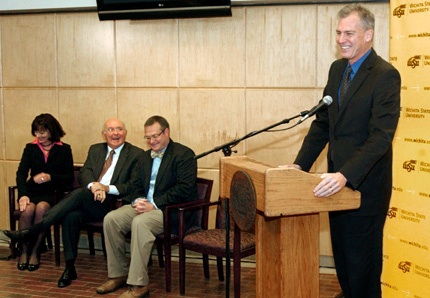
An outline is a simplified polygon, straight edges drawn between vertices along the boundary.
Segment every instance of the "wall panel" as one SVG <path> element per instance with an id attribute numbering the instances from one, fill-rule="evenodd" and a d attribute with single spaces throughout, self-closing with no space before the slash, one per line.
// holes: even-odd
<path id="1" fill-rule="evenodd" d="M 63 140 L 72 146 L 73 159 L 75 163 L 82 163 L 85 161 L 88 151 L 90 145 L 96 143 L 103 142 L 102 131 L 102 127 L 106 119 L 118 116 L 117 107 L 117 103 L 114 90 L 112 89 L 61 89 L 59 92 L 59 119 L 63 127 L 67 134 Z"/>
<path id="2" fill-rule="evenodd" d="M 116 22 L 116 40 L 117 62 L 117 85 L 120 87 L 134 86 L 155 87 L 170 87 L 178 85 L 178 20 L 153 20 L 137 21 L 124 20 Z"/>
<path id="3" fill-rule="evenodd" d="M 180 20 L 179 27 L 179 81 L 181 87 L 239 87 L 244 86 L 245 78 L 245 11 L 243 8 L 233 9 L 233 17 L 229 18 L 215 18 Z"/>
<path id="4" fill-rule="evenodd" d="M 26 143 L 33 141 L 35 137 L 31 135 L 31 124 L 35 117 L 42 113 L 51 113 L 54 117 L 58 117 L 58 105 L 57 90 L 48 88 L 44 89 L 3 89 L 4 97 L 5 143 L 5 152 L 6 160 L 20 160 Z"/>
<path id="5" fill-rule="evenodd" d="M 41 87 L 56 86 L 56 53 L 55 30 L 55 15 L 51 14 L 43 14 L 39 15 L 28 15 L 24 18 L 18 15 L 6 16 L 1 16 L 2 30 L 1 38 L 2 40 L 2 64 L 4 83 L 4 87 L 21 87 L 36 86 Z"/>
<path id="6" fill-rule="evenodd" d="M 146 150 L 149 148 L 144 138 L 144 123 L 150 116 L 157 115 L 162 115 L 168 120 L 171 128 L 171 138 L 176 141 L 180 142 L 180 132 L 179 121 L 180 117 L 178 109 L 178 92 L 175 88 L 169 89 L 125 89 L 118 89 L 118 117 L 125 122 L 128 131 L 127 140 L 133 144 Z"/>
<path id="7" fill-rule="evenodd" d="M 300 115 L 300 111 L 304 111 L 315 104 L 316 91 L 312 90 L 273 90 L 260 89 L 256 90 L 248 90 L 246 98 L 246 109 L 247 113 L 246 122 L 247 132 L 257 131 L 295 116 Z M 247 144 L 247 155 L 257 160 L 263 161 L 268 164 L 274 166 L 290 163 L 294 160 L 296 154 L 300 147 L 304 135 L 308 129 L 311 122 L 309 120 L 298 126 L 288 130 L 283 131 L 265 132 L 248 139 Z M 275 127 L 272 130 L 286 129 L 296 124 L 301 117 L 299 117 L 286 124 Z"/>
<path id="8" fill-rule="evenodd" d="M 57 36 L 58 58 L 58 81 L 60 87 L 112 87 L 114 84 L 114 70 L 115 72 L 114 55 L 115 51 L 114 44 L 114 26 L 112 22 L 100 22 L 96 13 L 70 13 L 68 14 L 57 14 Z"/>
<path id="9" fill-rule="evenodd" d="M 246 127 L 245 122 L 245 91 L 238 89 L 181 89 L 180 94 L 180 114 L 181 139 L 184 144 L 188 144 L 194 150 L 197 155 L 211 150 L 216 147 L 236 139 L 244 135 Z M 198 160 L 198 164 L 200 168 L 205 168 L 218 169 L 219 165 L 219 158 L 224 156 L 221 150 L 217 152 L 207 155 Z M 236 155 L 242 155 L 246 154 L 244 143 L 241 143 L 232 149 L 237 151 Z"/>
<path id="10" fill-rule="evenodd" d="M 311 88 L 315 86 L 315 67 L 317 46 L 316 39 L 317 6 L 268 6 L 266 7 L 252 7 L 246 9 L 246 36 L 247 44 L 246 49 L 247 87 L 306 87 Z"/>
<path id="11" fill-rule="evenodd" d="M 8 198 L 7 179 L 8 175 L 6 171 L 6 165 L 5 167 L 6 162 L 2 161 L 0 161 L 0 190 L 1 188 L 0 195 L 0 226 L 3 227 L 8 227 L 9 225 L 9 209 Z"/>

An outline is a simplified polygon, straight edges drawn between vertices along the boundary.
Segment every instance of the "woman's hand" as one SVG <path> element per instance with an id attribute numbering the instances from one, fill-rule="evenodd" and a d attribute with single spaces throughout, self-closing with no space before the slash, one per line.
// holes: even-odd
<path id="1" fill-rule="evenodd" d="M 26 210 L 26 208 L 30 203 L 30 198 L 27 196 L 22 196 L 18 201 L 19 205 L 19 209 L 21 213 L 22 212 Z"/>
<path id="2" fill-rule="evenodd" d="M 38 184 L 40 184 L 51 181 L 51 177 L 50 174 L 49 174 L 42 172 L 33 177 L 34 182 Z"/>

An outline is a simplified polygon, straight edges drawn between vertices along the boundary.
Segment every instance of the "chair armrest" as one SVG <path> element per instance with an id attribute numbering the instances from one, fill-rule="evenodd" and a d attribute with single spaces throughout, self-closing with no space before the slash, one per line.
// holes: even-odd
<path id="1" fill-rule="evenodd" d="M 173 209 L 175 210 L 180 208 L 184 208 L 192 206 L 196 206 L 194 205 L 199 204 L 204 200 L 199 199 L 198 200 L 182 203 L 170 205 L 165 208 L 165 212 L 169 212 Z"/>
<path id="2" fill-rule="evenodd" d="M 183 212 L 186 211 L 187 211 L 195 209 L 199 209 L 203 207 L 209 207 L 211 206 L 220 204 L 220 201 L 210 202 L 200 202 L 203 200 L 199 200 L 195 202 L 199 202 L 196 204 L 194 204 L 190 206 L 186 206 L 178 208 L 178 212 L 181 214 L 185 213 Z"/>
<path id="3" fill-rule="evenodd" d="M 199 199 L 198 200 L 182 203 L 170 205 L 165 208 L 164 215 L 164 241 L 170 241 L 171 237 L 171 233 L 170 224 L 171 226 L 170 219 L 170 213 L 173 211 L 178 211 L 180 209 L 193 209 L 190 207 L 193 207 L 202 204 L 203 200 Z"/>
<path id="4" fill-rule="evenodd" d="M 213 202 L 200 202 L 192 206 L 188 206 L 179 208 L 178 211 L 179 231 L 179 238 L 181 242 L 182 240 L 185 235 L 185 222 L 184 213 L 191 210 L 200 209 L 207 210 L 204 212 L 208 212 L 209 207 L 214 205 L 218 205 L 222 202 L 220 201 L 217 201 Z M 207 225 L 201 229 L 208 229 Z"/>

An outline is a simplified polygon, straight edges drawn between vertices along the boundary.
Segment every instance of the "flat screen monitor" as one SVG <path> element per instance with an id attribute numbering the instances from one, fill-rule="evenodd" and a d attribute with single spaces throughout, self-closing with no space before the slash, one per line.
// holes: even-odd
<path id="1" fill-rule="evenodd" d="M 148 19 L 171 18 L 213 17 L 218 16 L 231 16 L 231 0 L 97 0 L 97 7 L 100 20 L 133 19 Z"/>

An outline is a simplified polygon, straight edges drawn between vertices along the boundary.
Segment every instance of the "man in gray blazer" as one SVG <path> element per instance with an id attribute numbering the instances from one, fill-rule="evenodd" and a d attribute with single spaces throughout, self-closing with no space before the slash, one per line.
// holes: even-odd
<path id="1" fill-rule="evenodd" d="M 382 251 L 383 229 L 391 195 L 392 183 L 392 143 L 400 113 L 400 91 L 401 81 L 399 72 L 391 65 L 378 56 L 372 48 L 374 28 L 374 15 L 361 5 L 348 5 L 340 10 L 338 14 L 339 21 L 336 32 L 336 39 L 342 59 L 335 61 L 331 66 L 324 94 L 332 96 L 335 103 L 318 113 L 316 118 L 312 123 L 310 129 L 294 162 L 297 168 L 308 171 L 328 142 L 328 173 L 322 175 L 322 180 L 314 190 L 315 197 L 329 197 L 346 186 L 361 192 L 361 207 L 356 210 L 329 213 L 333 252 L 338 278 L 345 297 L 359 297 L 376 298 L 381 296 L 380 276 L 382 271 Z M 346 73 L 350 65 L 352 71 L 348 78 Z M 350 85 L 343 92 L 341 85 Z M 341 83 L 345 76 L 345 84 Z"/>
<path id="2" fill-rule="evenodd" d="M 65 287 L 71 284 L 72 280 L 76 279 L 77 275 L 74 264 L 77 254 L 80 231 L 83 224 L 89 221 L 101 221 L 110 210 L 111 200 L 121 199 L 127 202 L 132 189 L 131 185 L 132 175 L 137 169 L 138 160 L 143 157 L 143 150 L 126 142 L 127 131 L 124 124 L 121 120 L 113 118 L 106 121 L 103 126 L 102 136 L 106 142 L 92 145 L 89 150 L 87 158 L 80 172 L 79 179 L 81 187 L 72 192 L 52 208 L 45 213 L 43 221 L 39 224 L 33 226 L 29 229 L 16 232 L 9 231 L 7 235 L 21 241 L 33 237 L 43 230 L 54 224 L 62 224 L 62 236 L 66 267 L 61 277 L 58 281 L 58 287 Z M 109 167 L 103 169 L 109 159 Z M 112 151 L 112 159 L 108 157 Z"/>
<path id="3" fill-rule="evenodd" d="M 149 279 L 147 266 L 156 235 L 163 232 L 163 212 L 167 206 L 197 199 L 197 162 L 194 158 L 195 154 L 191 149 L 170 139 L 170 129 L 168 121 L 160 116 L 151 116 L 144 125 L 145 139 L 151 149 L 144 153 L 143 160 L 139 163 L 137 180 L 132 184 L 136 187 L 132 195 L 133 200 L 131 206 L 124 206 L 109 213 L 104 220 L 104 229 L 108 266 L 108 281 L 96 289 L 96 293 L 103 294 L 112 292 L 128 284 L 131 285 L 130 290 L 124 293 L 119 297 L 146 297 L 149 293 Z M 125 235 L 131 231 L 131 240 L 130 246 L 131 261 L 126 255 L 126 242 Z M 193 218 L 187 218 L 186 223 L 192 223 Z"/>

